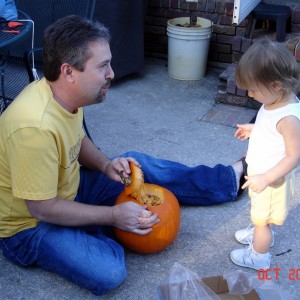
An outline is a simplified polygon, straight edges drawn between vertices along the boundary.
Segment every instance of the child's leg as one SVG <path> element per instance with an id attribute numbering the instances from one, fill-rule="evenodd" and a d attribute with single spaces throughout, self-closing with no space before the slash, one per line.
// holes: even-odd
<path id="1" fill-rule="evenodd" d="M 259 253 L 263 254 L 268 252 L 272 242 L 272 234 L 271 227 L 268 223 L 267 225 L 263 226 L 254 225 L 254 230 L 253 249 L 258 253 Z"/>
<path id="2" fill-rule="evenodd" d="M 251 235 L 249 235 L 249 247 L 240 249 L 233 250 L 230 254 L 231 260 L 236 264 L 240 266 L 245 267 L 251 268 L 257 270 L 262 269 L 266 269 L 270 268 L 271 256 L 269 252 L 270 247 L 272 242 L 272 233 L 268 220 L 270 205 L 270 201 L 267 200 L 272 198 L 268 187 L 261 193 L 253 193 L 249 189 L 249 194 L 251 198 L 251 219 L 254 224 L 253 236 L 253 240 L 251 239 Z"/>
<path id="3" fill-rule="evenodd" d="M 238 242 L 245 245 L 249 245 L 249 243 L 253 243 L 254 239 L 254 229 L 255 227 L 253 223 L 250 223 L 247 227 L 239 230 L 235 232 L 235 237 Z M 269 225 L 271 230 L 272 236 L 272 241 L 270 247 L 272 247 L 274 246 L 275 238 L 275 233 L 273 230 L 271 225 Z"/>
<path id="4" fill-rule="evenodd" d="M 249 195 L 251 199 L 251 219 L 254 224 L 262 224 L 260 225 L 254 225 L 254 231 L 251 227 L 244 230 L 241 230 L 235 234 L 238 241 L 244 244 L 248 241 L 250 241 L 250 245 L 248 249 L 239 249 L 233 250 L 230 254 L 231 260 L 236 264 L 243 267 L 246 267 L 258 270 L 270 268 L 271 256 L 269 249 L 272 243 L 273 236 L 270 224 L 283 225 L 288 212 L 288 207 L 287 203 L 292 190 L 291 185 L 292 181 L 289 174 L 281 182 L 276 185 L 272 185 L 272 187 L 267 187 L 262 193 L 254 193 L 249 188 Z M 253 235 L 253 240 L 251 244 L 251 238 Z M 248 170 L 250 175 L 252 170 Z"/>
<path id="5" fill-rule="evenodd" d="M 254 225 L 254 237 L 253 241 L 249 240 L 249 247 L 247 248 L 238 249 L 231 251 L 230 256 L 231 260 L 236 264 L 240 266 L 245 267 L 251 268 L 257 270 L 262 269 L 266 269 L 270 268 L 271 256 L 269 252 L 270 247 L 272 242 L 272 232 L 270 227 L 268 224 L 264 226 L 260 226 Z"/>

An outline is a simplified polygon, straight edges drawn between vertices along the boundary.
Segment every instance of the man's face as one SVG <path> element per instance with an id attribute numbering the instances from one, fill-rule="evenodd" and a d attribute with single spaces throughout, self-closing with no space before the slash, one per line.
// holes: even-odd
<path id="1" fill-rule="evenodd" d="M 114 77 L 114 73 L 112 69 L 110 64 L 112 56 L 111 53 L 110 48 L 108 43 L 103 41 L 98 41 L 90 44 L 89 48 L 92 55 L 91 56 L 86 63 L 85 68 L 83 72 L 78 71 L 77 76 L 77 90 L 80 97 L 81 105 L 79 106 L 84 106 L 103 102 L 108 91 L 109 86 L 111 81 Z"/>

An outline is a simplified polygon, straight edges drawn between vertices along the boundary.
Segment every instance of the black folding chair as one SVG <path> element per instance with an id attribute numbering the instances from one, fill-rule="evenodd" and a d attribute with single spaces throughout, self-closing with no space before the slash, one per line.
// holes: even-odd
<path id="1" fill-rule="evenodd" d="M 17 8 L 27 13 L 34 22 L 34 47 L 42 47 L 43 33 L 46 28 L 57 20 L 65 16 L 74 14 L 86 17 L 93 20 L 96 0 L 33 0 L 15 0 Z"/>

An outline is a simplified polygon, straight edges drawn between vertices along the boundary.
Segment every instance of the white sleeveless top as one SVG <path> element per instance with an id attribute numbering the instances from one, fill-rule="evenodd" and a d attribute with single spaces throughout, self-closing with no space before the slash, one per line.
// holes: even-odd
<path id="1" fill-rule="evenodd" d="M 283 136 L 278 132 L 276 127 L 279 121 L 283 118 L 290 115 L 296 116 L 300 121 L 300 104 L 298 98 L 298 103 L 292 103 L 280 108 L 272 110 L 266 110 L 264 105 L 262 105 L 257 115 L 255 124 L 250 136 L 246 161 L 249 167 L 257 173 L 263 173 L 275 166 L 285 155 L 285 148 Z"/>

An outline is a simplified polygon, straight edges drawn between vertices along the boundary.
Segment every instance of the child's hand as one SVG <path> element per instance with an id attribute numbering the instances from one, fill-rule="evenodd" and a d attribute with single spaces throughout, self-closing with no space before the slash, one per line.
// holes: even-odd
<path id="1" fill-rule="evenodd" d="M 238 129 L 236 131 L 234 135 L 237 138 L 241 140 L 245 140 L 249 138 L 254 125 L 255 124 L 246 124 L 240 125 L 242 124 L 237 124 Z"/>
<path id="2" fill-rule="evenodd" d="M 269 184 L 269 183 L 267 180 L 265 175 L 263 174 L 257 174 L 259 175 L 249 176 L 245 176 L 246 181 L 242 187 L 242 189 L 246 189 L 248 187 L 254 192 L 259 193 L 263 191 Z"/>

